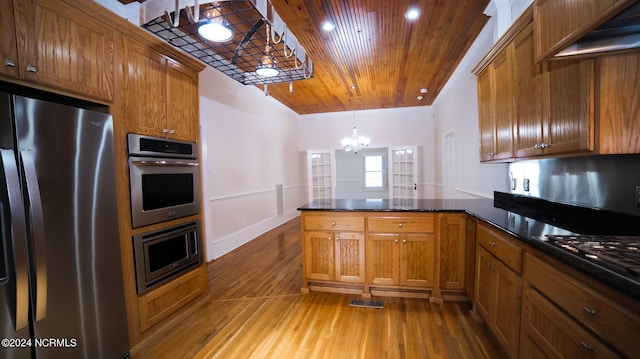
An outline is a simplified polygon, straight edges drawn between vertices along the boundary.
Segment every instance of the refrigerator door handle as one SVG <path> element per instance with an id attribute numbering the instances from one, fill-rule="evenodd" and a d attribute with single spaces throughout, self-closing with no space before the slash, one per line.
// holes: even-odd
<path id="1" fill-rule="evenodd" d="M 18 169 L 13 150 L 3 149 L 0 152 L 0 160 L 7 190 L 9 209 L 11 220 L 9 225 L 11 237 L 6 240 L 12 240 L 11 248 L 13 253 L 6 253 L 13 256 L 15 279 L 15 327 L 17 331 L 27 327 L 29 318 L 29 296 L 27 244 L 27 240 L 25 216 L 22 194 L 18 174 Z"/>
<path id="2" fill-rule="evenodd" d="M 31 150 L 20 150 L 20 156 L 24 171 L 29 207 L 27 208 L 30 220 L 33 248 L 30 248 L 35 272 L 35 296 L 34 300 L 35 314 L 35 320 L 38 321 L 46 318 L 47 304 L 47 278 L 46 245 L 42 207 L 34 156 Z"/>

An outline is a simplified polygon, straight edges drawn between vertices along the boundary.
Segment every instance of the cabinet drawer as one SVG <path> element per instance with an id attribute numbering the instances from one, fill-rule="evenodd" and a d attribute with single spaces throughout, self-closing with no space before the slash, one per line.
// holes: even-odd
<path id="1" fill-rule="evenodd" d="M 139 310 L 141 331 L 143 332 L 159 322 L 193 299 L 204 293 L 206 284 L 206 268 L 200 267 L 158 288 L 139 297 Z"/>
<path id="2" fill-rule="evenodd" d="M 561 271 L 528 253 L 525 257 L 525 277 L 529 283 L 563 310 L 608 342 L 629 356 L 640 353 L 640 319 L 637 314 L 630 311 L 604 295 L 589 288 L 587 284 L 565 274 Z"/>
<path id="3" fill-rule="evenodd" d="M 477 229 L 476 238 L 477 243 L 483 247 L 517 273 L 521 273 L 522 269 L 522 248 L 513 243 L 509 238 L 508 235 L 504 235 L 489 229 L 481 224 Z"/>
<path id="4" fill-rule="evenodd" d="M 304 230 L 339 230 L 360 231 L 364 231 L 364 217 L 350 216 L 304 216 Z"/>
<path id="5" fill-rule="evenodd" d="M 618 356 L 609 350 L 605 344 L 590 334 L 541 295 L 535 289 L 529 288 L 525 292 L 525 297 L 523 319 L 525 332 L 533 341 L 548 352 L 557 354 L 561 358 L 618 358 Z"/>
<path id="6" fill-rule="evenodd" d="M 435 216 L 427 215 L 424 217 L 368 217 L 368 230 L 372 232 L 395 233 L 406 233 L 410 232 L 429 233 L 435 233 Z"/>

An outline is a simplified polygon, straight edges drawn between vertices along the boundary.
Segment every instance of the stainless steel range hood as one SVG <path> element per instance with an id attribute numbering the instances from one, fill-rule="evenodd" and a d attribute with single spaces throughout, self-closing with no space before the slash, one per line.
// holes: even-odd
<path id="1" fill-rule="evenodd" d="M 562 57 L 593 54 L 607 52 L 624 50 L 636 48 L 640 48 L 640 1 L 632 5 L 624 11 L 614 17 L 590 32 L 575 43 L 555 55 L 555 57 Z"/>

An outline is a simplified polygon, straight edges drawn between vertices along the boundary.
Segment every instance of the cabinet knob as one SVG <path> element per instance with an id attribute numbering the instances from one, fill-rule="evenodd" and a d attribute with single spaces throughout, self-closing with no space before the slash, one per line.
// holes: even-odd
<path id="1" fill-rule="evenodd" d="M 598 313 L 597 312 L 595 309 L 592 309 L 588 307 L 584 307 L 584 312 L 589 315 L 594 316 Z"/>
<path id="2" fill-rule="evenodd" d="M 399 228 L 402 228 L 403 226 L 402 222 L 401 224 L 400 222 L 398 225 Z"/>
<path id="3" fill-rule="evenodd" d="M 16 67 L 16 63 L 13 60 L 7 59 L 4 60 L 4 65 L 10 67 Z"/>
<path id="4" fill-rule="evenodd" d="M 336 224 L 336 222 L 334 221 L 330 223 L 332 224 L 330 225 L 335 226 Z"/>
<path id="5" fill-rule="evenodd" d="M 26 72 L 37 73 L 37 69 L 36 67 L 31 65 L 27 65 L 26 70 L 28 71 Z"/>
<path id="6" fill-rule="evenodd" d="M 536 144 L 532 147 L 535 149 L 540 149 L 541 148 L 539 144 Z"/>
<path id="7" fill-rule="evenodd" d="M 328 240 L 331 241 L 332 239 L 331 235 L 330 237 L 329 235 Z"/>
<path id="8" fill-rule="evenodd" d="M 549 148 L 549 145 L 545 143 L 541 143 L 543 144 L 540 144 L 540 148 L 543 149 L 547 148 L 548 146 Z"/>
<path id="9" fill-rule="evenodd" d="M 336 236 L 335 240 L 338 241 L 340 240 L 338 236 Z"/>
<path id="10" fill-rule="evenodd" d="M 407 242 L 407 240 L 405 239 L 401 242 L 404 244 L 408 243 Z"/>
<path id="11" fill-rule="evenodd" d="M 162 128 L 162 133 L 164 134 L 168 133 L 168 129 L 164 128 L 163 130 Z"/>
<path id="12" fill-rule="evenodd" d="M 181 283 L 180 282 L 176 282 L 175 284 L 175 288 L 177 288 L 181 286 Z"/>
<path id="13" fill-rule="evenodd" d="M 594 348 L 590 345 L 584 342 L 581 342 L 580 344 L 581 348 L 587 351 L 592 352 L 594 351 Z"/>
<path id="14" fill-rule="evenodd" d="M 169 134 L 175 134 L 175 129 L 174 131 L 173 129 L 169 131 Z"/>
<path id="15" fill-rule="evenodd" d="M 493 247 L 495 246 L 495 242 L 491 241 L 490 243 L 489 241 L 489 244 L 492 248 Z"/>
<path id="16" fill-rule="evenodd" d="M 394 242 L 397 243 L 400 241 L 397 239 L 396 238 Z"/>

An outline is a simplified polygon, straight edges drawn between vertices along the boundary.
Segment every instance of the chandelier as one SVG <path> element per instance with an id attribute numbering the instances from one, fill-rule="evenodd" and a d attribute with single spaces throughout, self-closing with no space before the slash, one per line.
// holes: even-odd
<path id="1" fill-rule="evenodd" d="M 355 111 L 354 114 L 354 123 L 352 131 L 351 137 L 346 137 L 342 139 L 341 143 L 344 148 L 346 152 L 352 151 L 356 153 L 367 148 L 370 143 L 371 139 L 365 136 L 358 136 L 358 131 L 355 122 Z"/>

